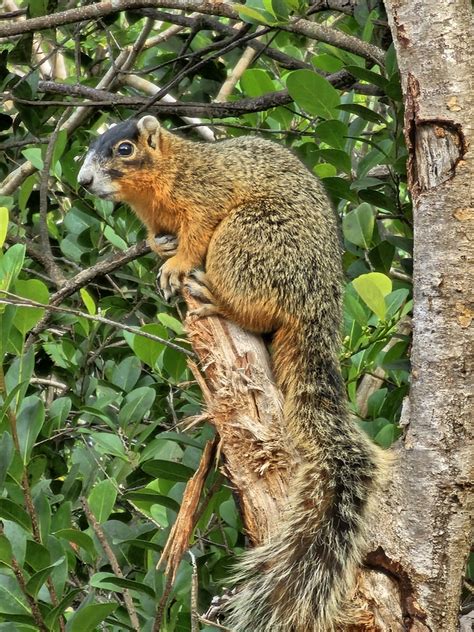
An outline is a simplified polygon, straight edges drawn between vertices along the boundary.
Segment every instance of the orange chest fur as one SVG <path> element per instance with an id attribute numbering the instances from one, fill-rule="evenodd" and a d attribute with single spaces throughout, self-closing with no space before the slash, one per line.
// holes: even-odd
<path id="1" fill-rule="evenodd" d="M 151 232 L 155 234 L 166 232 L 177 234 L 179 232 L 183 219 L 183 213 L 172 199 L 167 190 L 159 186 L 148 178 L 137 175 L 121 178 L 119 182 L 120 192 L 120 196 L 126 203 L 130 205 L 138 217 Z"/>

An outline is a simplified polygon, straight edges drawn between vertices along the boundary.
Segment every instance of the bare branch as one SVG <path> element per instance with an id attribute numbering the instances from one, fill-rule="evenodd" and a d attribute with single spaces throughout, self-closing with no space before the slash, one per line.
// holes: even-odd
<path id="1" fill-rule="evenodd" d="M 57 286 L 61 286 L 65 280 L 63 273 L 56 263 L 54 257 L 51 247 L 47 220 L 48 204 L 48 194 L 50 169 L 55 145 L 60 131 L 61 125 L 67 113 L 67 110 L 59 119 L 53 132 L 50 137 L 45 154 L 44 163 L 41 175 L 39 191 L 40 196 L 39 221 L 39 231 L 41 246 L 45 260 L 45 266 L 48 273 L 54 281 Z"/>
<path id="2" fill-rule="evenodd" d="M 67 10 L 50 15 L 34 18 L 17 23 L 0 25 L 0 37 L 6 37 L 23 33 L 45 29 L 90 19 L 95 19 L 121 11 L 129 9 L 152 8 L 160 7 L 194 11 L 202 13 L 235 19 L 239 19 L 238 5 L 224 2 L 215 3 L 204 0 L 122 0 L 114 2 L 110 0 L 78 8 Z M 375 63 L 383 64 L 385 54 L 383 50 L 375 46 L 368 44 L 357 38 L 326 26 L 297 17 L 290 19 L 288 24 L 279 24 L 278 27 L 284 30 L 300 34 L 338 47 L 361 56 Z"/>
<path id="3" fill-rule="evenodd" d="M 215 102 L 226 102 L 242 75 L 252 62 L 258 52 L 252 47 L 248 46 L 244 51 L 242 55 L 222 85 L 215 99 Z"/>
<path id="4" fill-rule="evenodd" d="M 116 577 L 123 579 L 125 578 L 114 552 L 110 545 L 102 528 L 92 511 L 85 497 L 81 497 L 80 501 L 87 519 L 102 547 Z M 123 592 L 124 602 L 129 615 L 131 625 L 135 631 L 139 632 L 141 628 L 135 606 L 129 590 L 124 587 Z"/>
<path id="5" fill-rule="evenodd" d="M 23 298 L 6 291 L 2 291 L 2 293 L 12 298 L 0 298 L 0 304 L 5 305 L 11 305 L 29 308 L 40 308 L 56 312 L 71 314 L 92 321 L 108 325 L 160 343 L 164 345 L 188 356 L 193 358 L 193 353 L 187 349 L 171 342 L 165 339 L 143 331 L 136 327 L 129 326 L 119 322 L 106 318 L 89 314 L 74 309 L 49 305 L 41 303 L 36 301 L 23 299 Z"/>

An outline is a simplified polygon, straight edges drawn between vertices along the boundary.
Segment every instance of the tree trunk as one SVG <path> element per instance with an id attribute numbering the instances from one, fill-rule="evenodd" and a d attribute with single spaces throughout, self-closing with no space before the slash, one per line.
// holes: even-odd
<path id="1" fill-rule="evenodd" d="M 384 586 L 365 575 L 365 594 L 376 604 L 376 621 L 381 630 L 429 630 L 447 632 L 457 630 L 462 581 L 471 539 L 470 511 L 473 499 L 469 489 L 471 456 L 468 425 L 472 419 L 474 282 L 473 251 L 474 188 L 473 143 L 474 100 L 472 51 L 474 47 L 471 10 L 468 0 L 440 1 L 387 0 L 385 4 L 399 63 L 405 102 L 405 133 L 409 154 L 408 168 L 409 184 L 414 206 L 414 300 L 412 366 L 412 381 L 409 402 L 401 421 L 407 430 L 397 449 L 390 488 L 381 501 L 380 514 L 374 539 L 377 548 L 368 560 L 385 568 L 398 585 Z M 397 592 L 402 611 L 391 613 L 387 587 L 394 598 Z"/>

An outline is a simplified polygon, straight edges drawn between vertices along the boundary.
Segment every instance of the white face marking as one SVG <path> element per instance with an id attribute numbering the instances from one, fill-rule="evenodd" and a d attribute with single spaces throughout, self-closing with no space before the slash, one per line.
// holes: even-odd
<path id="1" fill-rule="evenodd" d="M 103 169 L 103 167 L 97 157 L 93 150 L 87 153 L 78 175 L 78 182 L 93 194 L 99 197 L 113 199 L 118 190 L 117 186 L 113 182 L 109 175 Z"/>

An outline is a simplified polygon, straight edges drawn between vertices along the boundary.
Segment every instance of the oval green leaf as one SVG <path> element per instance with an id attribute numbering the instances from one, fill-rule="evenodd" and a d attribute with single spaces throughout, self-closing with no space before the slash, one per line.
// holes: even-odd
<path id="1" fill-rule="evenodd" d="M 113 603 L 103 603 L 101 604 L 94 604 L 85 606 L 76 611 L 72 617 L 68 622 L 66 628 L 67 632 L 91 632 L 109 615 L 116 610 L 119 604 Z"/>
<path id="2" fill-rule="evenodd" d="M 369 248 L 375 224 L 375 214 L 371 206 L 367 203 L 362 203 L 355 209 L 344 216 L 342 225 L 344 237 L 350 242 L 365 249 Z"/>
<path id="3" fill-rule="evenodd" d="M 339 93 L 325 78 L 318 74 L 309 70 L 302 69 L 291 72 L 288 76 L 286 84 L 290 95 L 297 104 L 299 106 L 309 114 L 326 119 L 332 119 L 337 118 L 337 108 L 340 102 Z"/>
<path id="4" fill-rule="evenodd" d="M 384 320 L 386 315 L 387 308 L 385 298 L 391 291 L 392 287 L 392 283 L 389 277 L 381 273 L 376 272 L 372 272 L 360 276 L 353 280 L 352 284 L 357 292 L 372 311 L 377 315 L 380 320 Z"/>
<path id="5" fill-rule="evenodd" d="M 88 501 L 91 510 L 99 523 L 105 522 L 108 518 L 114 506 L 117 494 L 116 484 L 110 479 L 105 479 L 97 484 L 92 490 L 89 496 Z"/>

